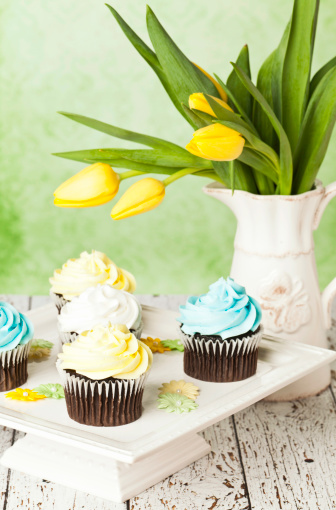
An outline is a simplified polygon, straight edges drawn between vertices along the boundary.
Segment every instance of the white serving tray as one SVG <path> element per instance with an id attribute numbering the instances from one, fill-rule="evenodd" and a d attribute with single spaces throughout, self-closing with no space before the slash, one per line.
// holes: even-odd
<path id="1" fill-rule="evenodd" d="M 4 393 L 0 393 L 0 424 L 30 433 L 6 452 L 1 462 L 10 468 L 17 469 L 110 499 L 120 501 L 127 499 L 147 487 L 187 465 L 210 451 L 209 445 L 196 434 L 208 426 L 245 408 L 336 358 L 335 352 L 264 336 L 260 345 L 258 366 L 256 375 L 244 381 L 233 383 L 209 383 L 193 379 L 183 373 L 183 354 L 177 351 L 154 355 L 153 367 L 146 384 L 143 401 L 143 415 L 138 421 L 121 427 L 93 427 L 79 424 L 68 417 L 64 400 L 47 399 L 35 402 L 23 402 L 6 399 Z M 49 359 L 42 361 L 29 363 L 29 378 L 24 386 L 31 389 L 42 383 L 53 383 L 60 382 L 55 363 L 60 347 L 57 331 L 57 314 L 54 306 L 51 304 L 27 313 L 35 325 L 35 337 L 50 340 L 55 344 Z M 193 381 L 200 389 L 200 396 L 196 399 L 199 406 L 195 411 L 179 415 L 167 413 L 157 408 L 158 389 L 164 381 L 168 383 L 171 379 Z M 162 339 L 173 339 L 178 337 L 177 312 L 143 306 L 144 329 L 143 336 L 158 337 Z M 88 476 L 88 462 L 101 472 L 99 477 Z"/>

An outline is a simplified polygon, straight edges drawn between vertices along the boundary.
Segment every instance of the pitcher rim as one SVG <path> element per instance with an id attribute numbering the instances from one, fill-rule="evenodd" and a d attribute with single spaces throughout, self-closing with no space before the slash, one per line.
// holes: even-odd
<path id="1" fill-rule="evenodd" d="M 312 196 L 321 194 L 324 192 L 325 188 L 320 180 L 316 179 L 314 183 L 315 185 L 315 189 L 309 191 L 301 194 L 295 195 L 261 195 L 241 190 L 234 190 L 233 198 L 236 193 L 242 196 L 246 195 L 246 196 L 255 200 L 277 200 L 292 201 L 303 200 L 307 198 Z M 203 187 L 202 189 L 205 194 L 209 195 L 213 192 L 214 193 L 220 193 L 227 194 L 233 191 L 229 188 L 225 187 L 225 185 L 220 183 L 216 181 L 212 181 Z"/>

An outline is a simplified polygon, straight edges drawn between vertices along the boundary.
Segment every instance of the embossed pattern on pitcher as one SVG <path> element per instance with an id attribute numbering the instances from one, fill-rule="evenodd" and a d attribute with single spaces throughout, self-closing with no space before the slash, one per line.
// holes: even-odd
<path id="1" fill-rule="evenodd" d="M 291 278 L 288 273 L 281 273 L 278 271 L 273 271 L 268 277 L 262 280 L 259 291 L 259 299 L 263 313 L 263 323 L 267 328 L 276 333 L 282 332 L 291 333 L 296 331 L 303 325 L 309 322 L 311 315 L 311 310 L 308 293 L 305 291 L 303 283 L 299 278 Z"/>

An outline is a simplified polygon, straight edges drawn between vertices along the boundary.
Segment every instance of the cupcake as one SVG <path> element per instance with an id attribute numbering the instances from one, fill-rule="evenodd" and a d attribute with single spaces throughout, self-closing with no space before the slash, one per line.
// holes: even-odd
<path id="1" fill-rule="evenodd" d="M 258 346 L 262 336 L 261 313 L 261 308 L 257 301 L 246 294 L 245 288 L 236 283 L 232 278 L 220 278 L 217 282 L 211 285 L 207 294 L 189 297 L 186 304 L 180 307 L 180 316 L 178 320 L 181 324 L 180 328 L 184 347 L 184 370 L 186 374 L 200 380 L 212 382 L 229 382 L 238 381 L 248 378 L 256 373 L 258 354 Z"/>
<path id="2" fill-rule="evenodd" d="M 139 419 L 142 413 L 142 400 L 144 387 L 153 359 L 152 353 L 148 347 L 134 336 L 125 325 L 117 325 L 107 324 L 82 333 L 71 343 L 63 345 L 63 352 L 59 354 L 59 358 L 56 365 L 61 377 L 64 388 L 67 410 L 70 418 L 82 424 L 96 426 L 115 426 L 124 425 Z"/>
<path id="3" fill-rule="evenodd" d="M 133 293 L 136 287 L 135 277 L 126 270 L 119 268 L 103 253 L 93 250 L 92 253 L 82 252 L 79 258 L 75 259 L 70 259 L 64 263 L 61 269 L 56 269 L 53 276 L 49 280 L 52 286 L 50 292 L 59 313 L 63 306 L 88 288 L 102 284 L 107 284 L 114 288 L 121 289 L 128 292 Z"/>
<path id="4" fill-rule="evenodd" d="M 134 296 L 122 290 L 116 289 L 107 284 L 94 286 L 87 289 L 81 294 L 65 304 L 62 308 L 58 318 L 58 327 L 62 343 L 72 342 L 79 334 L 92 329 L 99 325 L 105 326 L 109 321 L 112 324 L 125 324 L 136 337 L 140 340 L 143 327 L 140 305 Z"/>
<path id="5" fill-rule="evenodd" d="M 30 347 L 34 332 L 33 326 L 30 320 L 22 314 L 17 311 L 13 306 L 5 302 L 0 302 L 0 392 L 8 391 L 24 384 L 28 378 L 27 363 Z"/>

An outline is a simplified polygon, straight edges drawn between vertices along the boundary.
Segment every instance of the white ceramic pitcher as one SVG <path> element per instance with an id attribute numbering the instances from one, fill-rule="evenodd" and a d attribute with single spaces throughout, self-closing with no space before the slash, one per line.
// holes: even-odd
<path id="1" fill-rule="evenodd" d="M 336 277 L 320 295 L 314 251 L 313 232 L 318 226 L 323 213 L 328 203 L 336 194 L 336 182 L 325 187 L 317 180 L 315 190 L 303 194 L 291 196 L 263 196 L 236 190 L 233 195 L 231 190 L 218 183 L 211 183 L 203 189 L 206 194 L 219 200 L 228 206 L 234 213 L 238 222 L 234 245 L 234 253 L 230 276 L 246 287 L 247 292 L 260 302 L 263 312 L 263 322 L 266 333 L 287 339 L 320 347 L 327 348 L 326 331 L 331 325 L 331 302 L 336 293 Z M 330 367 L 324 367 L 272 395 L 270 400 L 289 400 L 314 395 L 325 389 L 330 382 Z"/>

